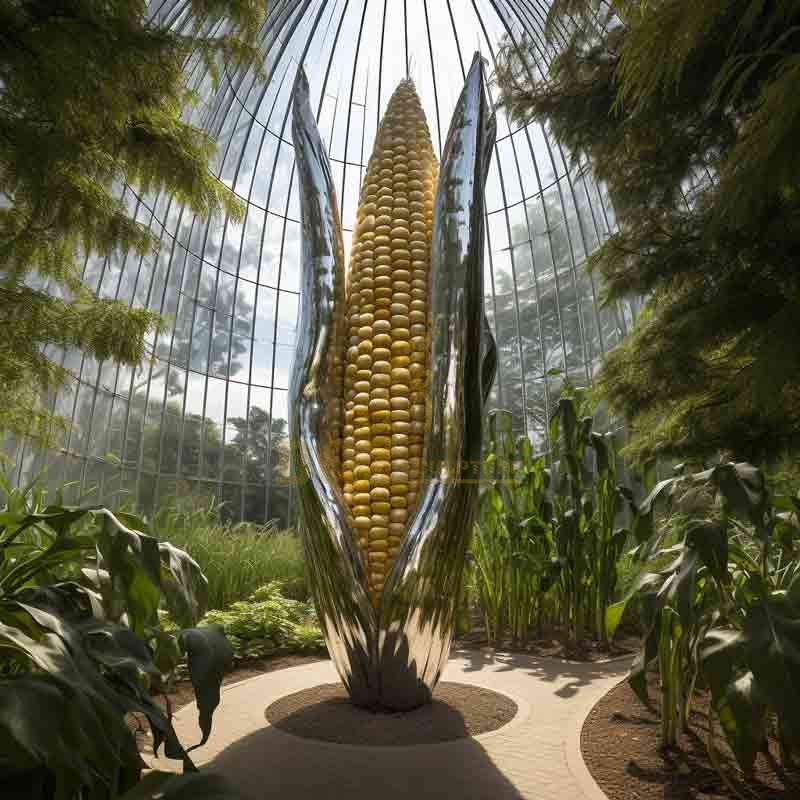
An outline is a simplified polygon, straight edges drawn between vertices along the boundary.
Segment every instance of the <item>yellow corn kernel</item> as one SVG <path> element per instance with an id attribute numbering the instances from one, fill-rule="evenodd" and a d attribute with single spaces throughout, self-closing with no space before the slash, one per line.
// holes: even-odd
<path id="1" fill-rule="evenodd" d="M 345 500 L 353 516 L 367 572 L 373 602 L 376 606 L 415 506 L 426 415 L 425 391 L 429 352 L 428 295 L 434 193 L 438 176 L 438 167 L 424 113 L 412 81 L 402 80 L 391 99 L 379 128 L 362 188 L 351 250 L 347 298 L 347 327 L 342 348 L 345 410 L 342 430 L 341 471 Z"/>

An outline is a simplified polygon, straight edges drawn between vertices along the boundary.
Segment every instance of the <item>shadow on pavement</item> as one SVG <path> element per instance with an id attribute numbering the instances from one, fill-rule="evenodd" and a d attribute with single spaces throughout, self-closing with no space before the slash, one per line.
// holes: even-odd
<path id="1" fill-rule="evenodd" d="M 516 788 L 496 766 L 477 740 L 464 738 L 455 741 L 413 746 L 354 746 L 329 743 L 297 737 L 267 725 L 265 720 L 265 727 L 234 742 L 203 767 L 204 771 L 222 772 L 249 800 L 280 798 L 287 800 L 358 798 L 425 800 L 429 799 L 509 800 L 522 797 Z M 448 720 L 448 726 L 459 725 L 454 711 L 452 720 Z"/>
<path id="2" fill-rule="evenodd" d="M 540 656 L 522 653 L 494 652 L 489 650 L 459 649 L 452 655 L 467 662 L 465 672 L 476 672 L 492 667 L 501 672 L 516 670 L 522 670 L 546 682 L 554 684 L 554 695 L 567 699 L 575 695 L 581 687 L 590 685 L 594 680 L 608 678 L 610 662 L 573 662 L 546 656 Z M 613 661 L 613 666 L 622 672 L 628 668 L 628 660 Z"/>

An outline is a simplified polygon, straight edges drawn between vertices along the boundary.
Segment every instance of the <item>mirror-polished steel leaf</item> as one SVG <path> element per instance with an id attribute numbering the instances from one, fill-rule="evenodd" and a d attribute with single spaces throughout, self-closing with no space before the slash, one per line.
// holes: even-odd
<path id="1" fill-rule="evenodd" d="M 329 162 L 309 107 L 307 82 L 301 70 L 294 88 L 293 134 L 301 192 L 303 285 L 299 327 L 300 333 L 290 394 L 293 472 L 298 485 L 300 523 L 314 597 L 331 657 L 355 704 L 403 710 L 427 703 L 449 655 L 468 544 L 477 503 L 484 404 L 494 376 L 497 354 L 483 309 L 484 187 L 496 131 L 483 88 L 483 62 L 477 53 L 454 113 L 445 147 L 434 205 L 430 295 L 431 348 L 423 484 L 419 506 L 410 523 L 376 610 L 370 603 L 366 575 L 336 474 L 342 413 L 342 342 L 345 278 L 340 224 Z"/>

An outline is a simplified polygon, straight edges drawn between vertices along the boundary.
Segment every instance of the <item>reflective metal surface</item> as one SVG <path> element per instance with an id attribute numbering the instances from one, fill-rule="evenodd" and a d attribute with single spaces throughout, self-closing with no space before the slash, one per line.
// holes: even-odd
<path id="1" fill-rule="evenodd" d="M 301 69 L 295 82 L 292 129 L 301 194 L 302 244 L 302 292 L 298 323 L 299 335 L 289 395 L 291 458 L 307 566 L 322 630 L 332 659 L 353 701 L 361 705 L 375 705 L 377 698 L 377 685 L 374 666 L 376 620 L 366 589 L 366 578 L 336 475 L 342 392 L 341 349 L 340 329 L 344 311 L 345 270 L 339 215 L 328 158 L 310 108 L 306 75 Z"/>
<path id="2" fill-rule="evenodd" d="M 496 133 L 483 88 L 483 61 L 476 55 L 454 112 L 445 147 L 435 202 L 431 278 L 431 372 L 429 386 L 430 413 L 425 443 L 425 477 L 427 484 L 385 588 L 377 614 L 369 604 L 364 573 L 335 474 L 342 384 L 338 333 L 344 308 L 344 267 L 338 213 L 330 167 L 308 101 L 308 83 L 301 72 L 294 89 L 293 134 L 301 192 L 303 286 L 298 348 L 290 394 L 293 471 L 298 487 L 300 522 L 315 600 L 331 656 L 353 700 L 359 705 L 407 710 L 428 702 L 449 654 L 467 550 L 478 495 L 483 407 L 495 373 L 496 351 L 483 309 L 484 185 Z"/>

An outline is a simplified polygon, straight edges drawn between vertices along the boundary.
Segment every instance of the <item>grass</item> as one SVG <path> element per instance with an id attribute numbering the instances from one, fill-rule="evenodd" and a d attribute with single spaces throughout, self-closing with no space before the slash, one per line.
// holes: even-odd
<path id="1" fill-rule="evenodd" d="M 209 581 L 209 609 L 226 609 L 234 602 L 247 599 L 260 587 L 273 581 L 280 581 L 283 585 L 283 593 L 290 598 L 306 601 L 309 597 L 301 544 L 294 530 L 282 530 L 273 524 L 259 525 L 251 523 L 226 523 L 221 520 L 218 506 L 212 501 L 200 506 L 196 498 L 180 498 L 163 504 L 152 521 L 152 529 L 158 537 L 186 550 L 198 563 Z"/>

